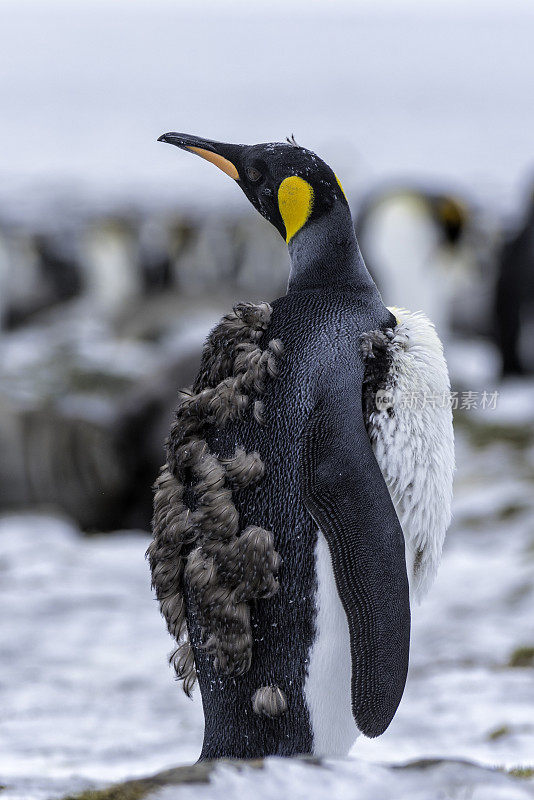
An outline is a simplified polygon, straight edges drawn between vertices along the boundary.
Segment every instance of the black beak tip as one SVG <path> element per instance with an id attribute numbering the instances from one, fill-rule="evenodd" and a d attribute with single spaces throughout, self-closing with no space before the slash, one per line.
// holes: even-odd
<path id="1" fill-rule="evenodd" d="M 157 141 L 160 142 L 168 143 L 167 134 L 162 134 L 162 135 L 158 137 Z"/>

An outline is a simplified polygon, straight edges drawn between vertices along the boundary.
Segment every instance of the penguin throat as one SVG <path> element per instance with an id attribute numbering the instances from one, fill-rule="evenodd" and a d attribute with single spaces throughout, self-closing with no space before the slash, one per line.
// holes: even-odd
<path id="1" fill-rule="evenodd" d="M 289 243 L 291 265 L 288 283 L 288 292 L 331 287 L 360 289 L 373 283 L 367 270 L 359 248 L 349 210 L 344 204 L 336 203 L 332 209 L 317 220 L 313 220 L 304 225 L 299 232 L 295 234 Z"/>

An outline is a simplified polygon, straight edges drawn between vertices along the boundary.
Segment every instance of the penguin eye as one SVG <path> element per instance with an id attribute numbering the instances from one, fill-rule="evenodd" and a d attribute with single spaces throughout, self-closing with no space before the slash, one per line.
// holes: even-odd
<path id="1" fill-rule="evenodd" d="M 262 174 L 257 168 L 253 167 L 246 167 L 246 174 L 248 178 L 252 182 L 257 182 L 262 178 Z"/>

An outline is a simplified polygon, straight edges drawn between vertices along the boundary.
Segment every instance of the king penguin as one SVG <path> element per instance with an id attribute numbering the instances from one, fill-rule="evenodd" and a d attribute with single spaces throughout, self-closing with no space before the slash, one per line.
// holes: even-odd
<path id="1" fill-rule="evenodd" d="M 181 392 L 166 447 L 167 458 L 155 486 L 153 538 L 147 553 L 159 607 L 178 646 L 170 659 L 188 694 L 198 679 L 206 722 L 200 759 L 347 754 L 360 733 L 373 738 L 386 731 L 399 705 L 407 676 L 410 635 L 410 595 L 418 597 L 428 588 L 436 571 L 450 514 L 454 456 L 448 373 L 440 341 L 425 315 L 385 307 L 361 257 L 346 196 L 336 175 L 316 154 L 291 142 L 251 145 L 227 144 L 180 133 L 166 133 L 159 139 L 207 159 L 234 180 L 257 210 L 273 224 L 288 244 L 291 263 L 287 293 L 272 303 L 238 303 L 211 332 L 204 346 L 200 369 L 193 386 Z M 432 394 L 432 405 L 421 402 Z"/>
<path id="2" fill-rule="evenodd" d="M 416 309 L 423 309 L 432 319 L 445 341 L 450 340 L 452 327 L 465 316 L 463 298 L 467 295 L 470 300 L 466 318 L 473 323 L 474 308 L 473 297 L 480 293 L 478 275 L 482 252 L 482 231 L 477 230 L 476 214 L 461 199 L 450 193 L 430 191 L 421 186 L 400 185 L 379 187 L 366 196 L 355 219 L 357 235 L 368 269 L 377 283 L 386 302 L 392 297 L 396 303 Z M 487 257 L 484 268 L 487 274 Z"/>

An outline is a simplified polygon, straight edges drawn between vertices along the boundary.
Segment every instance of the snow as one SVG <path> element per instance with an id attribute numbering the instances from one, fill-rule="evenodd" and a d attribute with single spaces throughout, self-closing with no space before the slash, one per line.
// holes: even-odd
<path id="1" fill-rule="evenodd" d="M 466 764 L 453 763 L 415 769 L 390 769 L 376 765 L 371 766 L 353 761 L 333 761 L 319 767 L 297 762 L 288 763 L 278 759 L 270 759 L 263 770 L 245 768 L 241 773 L 226 765 L 219 766 L 207 785 L 181 786 L 178 793 L 175 786 L 148 795 L 147 800 L 191 800 L 211 800 L 215 797 L 223 797 L 227 800 L 237 800 L 253 794 L 255 800 L 269 800 L 280 797 L 289 797 L 293 800 L 332 797 L 338 800 L 427 800 L 445 800 L 452 797 L 461 800 L 518 800 L 534 797 L 534 791 L 530 786 L 518 784 L 498 773 L 488 773 Z"/>
<path id="2" fill-rule="evenodd" d="M 186 698 L 173 680 L 165 658 L 171 644 L 151 593 L 148 568 L 143 556 L 149 540 L 145 534 L 131 532 L 108 536 L 83 538 L 67 520 L 46 515 L 5 516 L 0 522 L 0 539 L 2 543 L 1 580 L 3 619 L 0 635 L 4 663 L 1 690 L 0 774 L 4 783 L 17 786 L 13 793 L 9 787 L 4 796 L 30 800 L 61 795 L 80 786 L 112 781 L 127 775 L 139 775 L 181 762 L 197 759 L 202 721 L 201 709 Z"/>
<path id="3" fill-rule="evenodd" d="M 150 773 L 197 760 L 202 736 L 202 714 L 199 696 L 191 703 L 173 680 L 165 658 L 172 645 L 151 592 L 144 554 L 149 539 L 142 531 L 83 537 L 67 519 L 44 513 L 0 517 L 0 601 L 3 612 L 0 643 L 4 656 L 0 695 L 0 770 L 7 800 L 42 800 L 81 788 Z M 532 622 L 534 587 L 532 576 L 534 499 L 522 461 L 498 444 L 475 451 L 463 434 L 459 434 L 455 517 L 436 584 L 421 606 L 414 609 L 410 675 L 403 701 L 387 733 L 375 740 L 359 738 L 348 762 L 338 762 L 302 785 L 317 792 L 307 797 L 321 797 L 320 787 L 348 796 L 353 780 L 361 781 L 370 798 L 378 785 L 384 798 L 393 797 L 391 778 L 377 765 L 428 757 L 467 758 L 488 766 L 531 764 L 534 756 L 534 724 L 532 720 L 532 669 L 506 666 L 515 647 L 534 645 Z M 266 772 L 254 773 L 254 791 L 263 798 L 292 773 L 291 797 L 298 797 L 299 765 L 270 764 Z M 222 769 L 216 779 L 217 795 L 225 792 L 236 777 Z M 412 797 L 425 796 L 433 782 L 423 776 L 412 784 Z M 195 786 L 198 800 L 208 791 Z M 187 797 L 194 791 L 182 788 L 180 796 Z"/>

